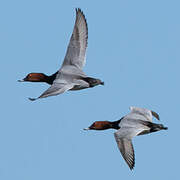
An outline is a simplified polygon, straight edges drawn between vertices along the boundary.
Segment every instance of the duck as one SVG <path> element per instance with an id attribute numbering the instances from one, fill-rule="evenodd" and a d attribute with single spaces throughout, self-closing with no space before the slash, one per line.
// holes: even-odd
<path id="1" fill-rule="evenodd" d="M 92 125 L 87 128 L 83 129 L 86 130 L 102 130 L 113 129 L 117 130 L 114 134 L 115 139 L 117 143 L 117 145 L 125 161 L 131 170 L 134 168 L 135 164 L 135 155 L 133 146 L 132 142 L 132 138 L 136 136 L 147 134 L 162 130 L 166 130 L 169 129 L 162 124 L 157 124 L 152 122 L 153 117 L 154 117 L 159 120 L 160 120 L 159 115 L 155 112 L 151 110 L 145 108 L 133 107 L 134 106 L 130 107 L 130 113 L 126 115 L 120 119 L 116 121 L 110 122 L 112 121 L 95 121 Z"/>
<path id="2" fill-rule="evenodd" d="M 49 87 L 49 88 L 38 97 L 36 98 L 28 98 L 32 101 L 42 98 L 45 98 L 51 96 L 55 96 L 59 94 L 61 94 L 69 90 L 78 90 L 95 87 L 95 86 L 100 85 L 104 85 L 104 82 L 99 79 L 87 76 L 83 71 L 83 68 L 85 64 L 86 60 L 85 56 L 88 42 L 88 27 L 86 19 L 84 14 L 80 8 L 76 8 L 76 18 L 74 27 L 67 50 L 64 60 L 60 69 L 55 73 L 49 76 L 43 73 L 37 73 L 33 72 L 28 74 L 24 79 L 20 80 L 17 81 L 22 82 L 44 82 L 52 86 Z"/>

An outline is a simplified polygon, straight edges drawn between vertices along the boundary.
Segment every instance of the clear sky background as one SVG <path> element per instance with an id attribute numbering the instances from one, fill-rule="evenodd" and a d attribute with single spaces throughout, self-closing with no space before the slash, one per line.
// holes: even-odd
<path id="1" fill-rule="evenodd" d="M 180 119 L 179 115 L 180 107 L 180 26 L 180 0 L 153 0 L 149 1 L 139 0 L 96 1 L 72 0 L 61 1 L 57 0 L 33 0 L 29 1 L 21 0 L 0 0 L 0 72 L 1 90 L 0 97 L 1 101 L 0 136 L 0 180 L 46 180 L 73 179 L 84 180 L 101 179 L 105 180 L 114 179 L 138 180 L 143 179 L 149 180 L 156 179 L 170 180 L 170 178 L 179 179 L 179 168 L 180 155 L 179 133 Z M 50 75 L 59 69 L 64 57 L 74 25 L 76 7 L 81 8 L 87 19 L 89 30 L 89 36 L 87 54 L 87 61 L 84 71 L 90 76 L 105 80 L 105 85 L 79 91 L 69 92 L 55 97 L 51 97 L 33 102 L 29 101 L 27 97 L 37 97 L 50 86 L 40 83 L 18 83 L 17 80 L 24 78 L 29 72 L 43 72 Z M 113 134 L 115 130 L 99 131 L 82 131 L 96 120 L 117 120 L 129 112 L 129 106 L 145 107 L 160 113 L 161 123 L 169 127 L 169 131 L 162 131 L 144 136 L 136 137 L 133 141 L 136 160 L 135 169 L 131 172 L 118 150 Z"/>

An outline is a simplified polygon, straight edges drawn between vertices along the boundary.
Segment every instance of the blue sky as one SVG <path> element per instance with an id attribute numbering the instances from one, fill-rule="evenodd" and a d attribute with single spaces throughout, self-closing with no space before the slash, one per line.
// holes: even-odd
<path id="1" fill-rule="evenodd" d="M 88 180 L 97 179 L 107 180 L 112 179 L 144 179 L 148 180 L 157 179 L 169 180 L 171 178 L 177 179 L 179 175 L 180 147 L 178 137 L 180 123 L 179 116 L 180 103 L 179 98 L 180 87 L 179 82 L 180 73 L 179 69 L 180 65 L 180 13 L 179 9 L 180 4 L 179 0 L 156 0 L 146 1 L 142 0 L 94 1 L 76 1 L 67 0 L 62 2 L 57 0 L 47 1 L 37 1 L 8 0 L 0 2 L 0 52 L 1 86 L 0 155 L 0 180 L 35 180 L 84 179 Z M 98 86 L 94 88 L 73 92 L 68 92 L 61 95 L 32 102 L 27 97 L 36 97 L 49 87 L 42 83 L 18 83 L 17 80 L 22 78 L 30 72 L 43 72 L 47 74 L 51 74 L 58 70 L 64 58 L 74 24 L 76 7 L 81 7 L 87 19 L 89 30 L 89 35 L 87 55 L 87 61 L 84 71 L 90 76 L 105 80 L 105 86 Z M 162 131 L 149 135 L 137 137 L 133 140 L 136 158 L 135 169 L 131 172 L 121 156 L 113 136 L 114 130 L 100 131 L 92 131 L 88 132 L 81 130 L 97 120 L 117 120 L 129 112 L 129 106 L 145 107 L 160 113 L 161 123 L 169 127 L 169 131 Z"/>

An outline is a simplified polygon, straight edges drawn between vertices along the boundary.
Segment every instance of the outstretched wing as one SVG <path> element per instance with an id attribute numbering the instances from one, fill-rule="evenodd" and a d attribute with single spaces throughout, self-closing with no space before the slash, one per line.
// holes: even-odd
<path id="1" fill-rule="evenodd" d="M 36 100 L 40 98 L 45 98 L 49 96 L 53 96 L 64 93 L 66 91 L 72 88 L 74 85 L 73 83 L 69 84 L 59 83 L 54 83 L 54 85 L 53 83 L 51 87 L 50 87 L 42 94 L 37 98 L 28 98 L 32 101 Z"/>
<path id="2" fill-rule="evenodd" d="M 135 129 L 133 128 L 123 127 L 121 128 L 116 132 L 114 134 L 118 147 L 124 159 L 128 165 L 131 170 L 134 168 L 135 162 L 135 158 L 134 149 L 132 143 L 132 138 L 141 132 L 142 132 L 142 129 L 140 128 Z"/>
<path id="3" fill-rule="evenodd" d="M 88 34 L 88 29 L 86 20 L 84 15 L 82 11 L 78 8 L 77 10 L 76 8 L 76 19 L 73 32 L 69 43 L 64 61 L 61 69 L 67 65 L 72 65 L 76 67 L 81 70 L 82 70 L 83 67 L 85 63 L 85 55 L 87 46 Z"/>
<path id="4" fill-rule="evenodd" d="M 118 145 L 118 147 L 124 159 L 128 165 L 131 170 L 134 168 L 135 162 L 135 158 L 133 146 L 131 140 L 123 138 L 118 138 L 116 135 L 115 138 Z"/>
<path id="5" fill-rule="evenodd" d="M 145 108 L 135 107 L 130 107 L 131 112 L 127 115 L 128 118 L 141 119 L 143 120 L 152 122 L 152 116 L 153 116 L 159 120 L 160 120 L 159 115 L 155 112 L 151 110 Z"/>

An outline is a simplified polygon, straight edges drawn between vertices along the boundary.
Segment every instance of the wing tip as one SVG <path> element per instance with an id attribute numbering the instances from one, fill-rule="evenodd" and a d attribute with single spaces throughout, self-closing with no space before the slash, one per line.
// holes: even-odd
<path id="1" fill-rule="evenodd" d="M 160 121 L 160 117 L 159 114 L 154 111 L 151 110 L 152 115 L 158 120 Z"/>
<path id="2" fill-rule="evenodd" d="M 85 21 L 86 31 L 86 38 L 85 36 L 86 40 L 86 48 L 88 43 L 87 40 L 88 42 L 88 27 L 87 20 L 82 10 L 80 9 L 82 8 L 75 8 L 76 14 L 76 22 L 81 19 L 83 19 L 84 23 Z"/>
<path id="3" fill-rule="evenodd" d="M 34 101 L 38 99 L 39 98 L 27 98 L 31 101 Z"/>
<path id="4" fill-rule="evenodd" d="M 126 163 L 127 163 L 131 171 L 134 169 L 135 165 L 135 157 L 134 148 L 133 151 L 132 159 L 130 158 L 131 159 L 126 159 Z"/>
<path id="5" fill-rule="evenodd" d="M 75 8 L 76 12 L 79 13 L 77 12 L 81 12 L 83 11 L 79 8 Z"/>
<path id="6" fill-rule="evenodd" d="M 80 8 L 75 8 L 76 12 L 76 14 L 77 16 L 80 12 L 80 15 L 82 15 L 85 21 L 87 27 L 87 21 L 83 12 Z"/>
<path id="7" fill-rule="evenodd" d="M 128 164 L 129 167 L 131 171 L 134 170 L 135 164 L 135 160 L 134 163 L 133 161 L 131 165 Z"/>
<path id="8" fill-rule="evenodd" d="M 82 10 L 80 9 L 82 8 L 75 8 L 76 14 L 76 15 L 81 14 L 83 16 L 84 16 L 85 19 L 85 16 Z"/>

